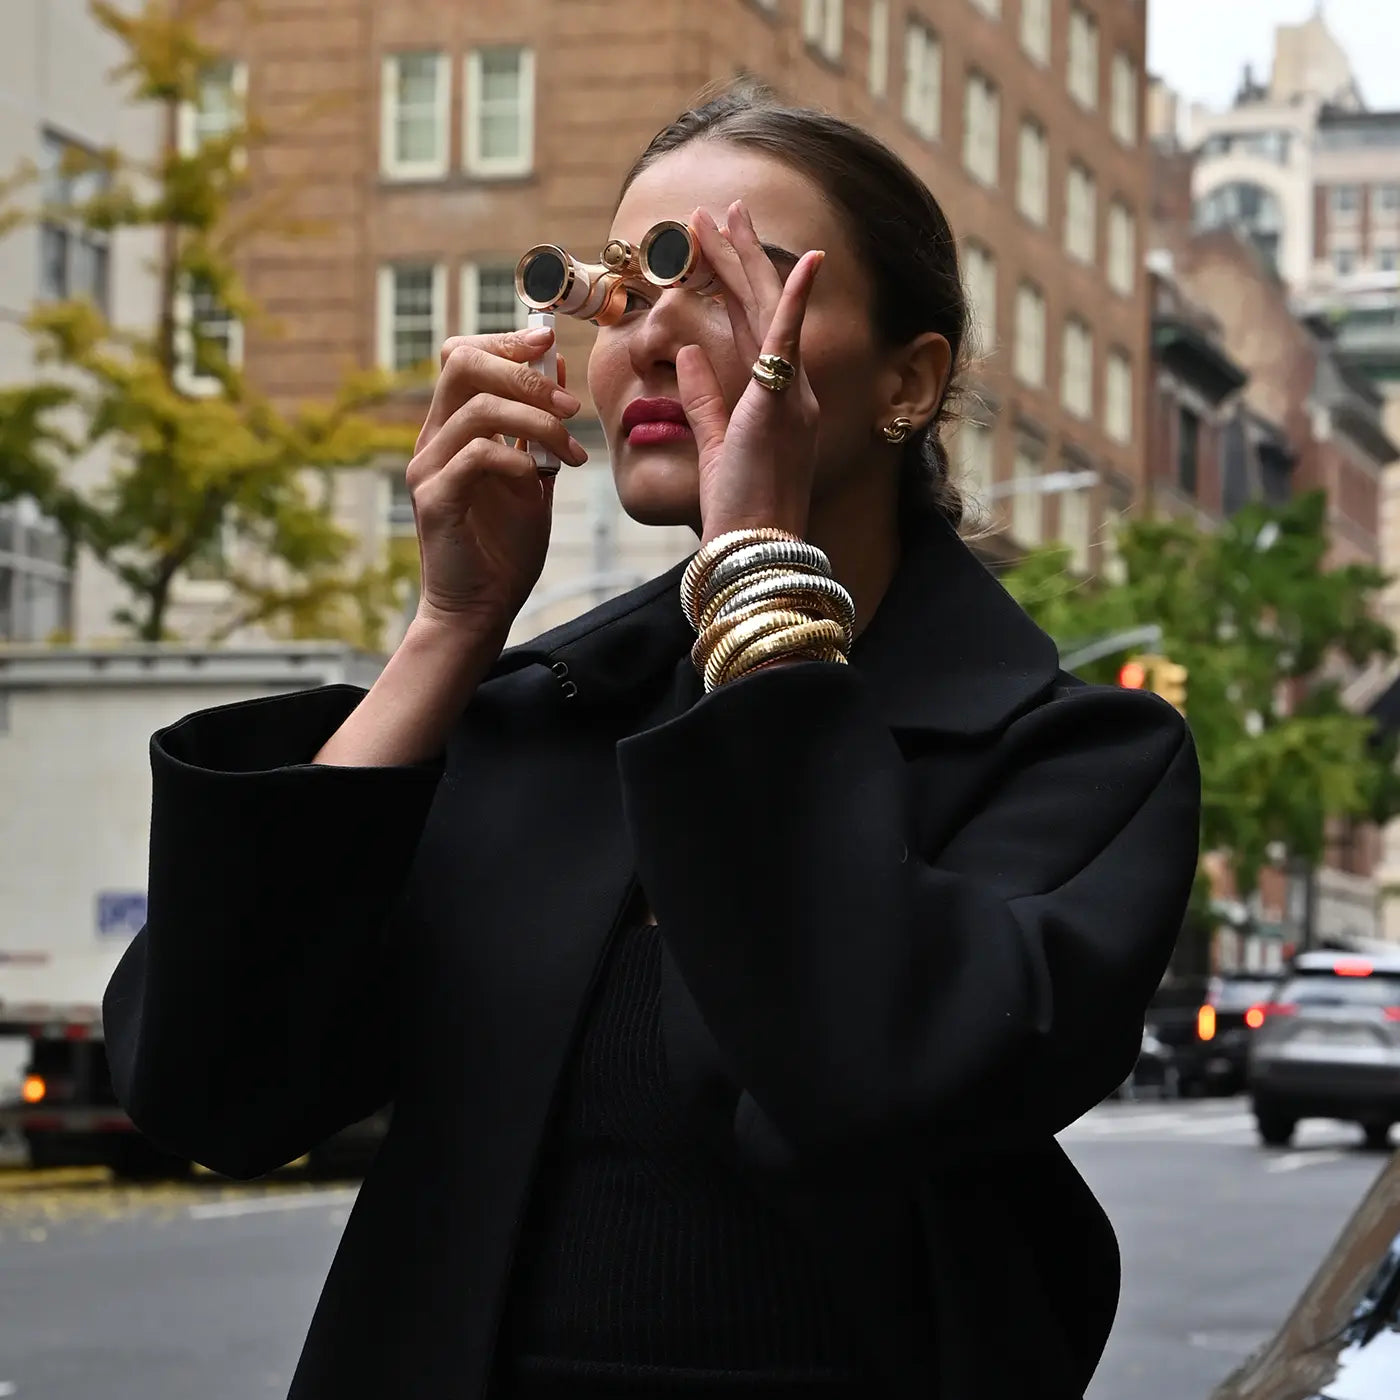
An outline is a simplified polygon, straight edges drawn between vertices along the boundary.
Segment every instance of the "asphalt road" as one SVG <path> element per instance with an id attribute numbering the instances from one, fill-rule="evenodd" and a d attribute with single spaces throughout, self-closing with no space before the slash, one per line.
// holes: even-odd
<path id="1" fill-rule="evenodd" d="M 319 1289 L 353 1200 L 353 1187 L 313 1186 L 291 1178 L 266 1185 L 231 1187 L 208 1180 L 187 1185 L 120 1189 L 79 1174 L 50 1175 L 0 1171 L 0 1400 L 255 1400 L 283 1396 Z M 1172 1105 L 1108 1105 L 1066 1133 L 1065 1145 L 1110 1211 L 1124 1248 L 1125 1288 L 1118 1326 L 1088 1400 L 1206 1400 L 1212 1388 L 1278 1322 L 1382 1162 L 1356 1148 L 1357 1134 L 1345 1128 L 1305 1124 L 1295 1152 L 1264 1151 L 1254 1146 L 1247 1116 L 1238 1101 L 1209 1101 Z"/>

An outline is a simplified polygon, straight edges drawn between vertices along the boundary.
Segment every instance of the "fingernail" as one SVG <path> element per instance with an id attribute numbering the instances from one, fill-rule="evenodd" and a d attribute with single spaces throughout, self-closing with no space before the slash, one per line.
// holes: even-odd
<path id="1" fill-rule="evenodd" d="M 556 389 L 552 395 L 552 404 L 556 411 L 563 416 L 570 416 L 579 411 L 581 404 L 577 398 L 567 391 L 562 389 Z"/>
<path id="2" fill-rule="evenodd" d="M 575 465 L 581 465 L 588 460 L 588 453 L 581 443 L 571 436 L 567 439 L 571 454 L 577 459 Z"/>
<path id="3" fill-rule="evenodd" d="M 522 339 L 529 344 L 542 344 L 552 337 L 554 332 L 546 327 L 536 327 L 528 330 L 523 334 Z"/>

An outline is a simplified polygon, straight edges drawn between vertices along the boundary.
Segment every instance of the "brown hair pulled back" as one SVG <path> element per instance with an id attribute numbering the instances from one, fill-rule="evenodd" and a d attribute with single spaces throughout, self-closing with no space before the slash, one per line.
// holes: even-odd
<path id="1" fill-rule="evenodd" d="M 873 321 L 877 337 L 885 346 L 898 346 L 930 330 L 944 336 L 950 347 L 954 370 L 935 417 L 904 444 L 901 471 L 905 498 L 929 501 L 956 527 L 963 519 L 962 493 L 950 478 L 948 454 L 939 431 L 952 417 L 957 395 L 956 380 L 967 337 L 968 315 L 954 236 L 945 215 L 926 185 L 895 152 L 869 133 L 823 111 L 782 105 L 761 85 L 742 80 L 706 95 L 654 137 L 623 180 L 622 195 L 642 172 L 663 157 L 696 140 L 720 141 L 771 156 L 811 180 L 837 208 L 860 261 L 869 269 L 874 289 Z"/>

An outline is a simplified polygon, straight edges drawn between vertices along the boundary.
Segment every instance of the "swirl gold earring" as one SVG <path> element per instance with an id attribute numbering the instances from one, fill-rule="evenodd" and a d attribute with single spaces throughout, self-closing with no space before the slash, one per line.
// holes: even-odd
<path id="1" fill-rule="evenodd" d="M 907 440 L 914 427 L 912 420 L 906 417 L 900 416 L 881 429 L 882 436 L 890 443 L 896 445 L 901 444 Z"/>

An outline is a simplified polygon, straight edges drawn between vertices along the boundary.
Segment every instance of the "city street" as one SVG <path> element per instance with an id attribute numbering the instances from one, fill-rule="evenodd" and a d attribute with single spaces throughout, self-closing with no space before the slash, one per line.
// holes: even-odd
<path id="1" fill-rule="evenodd" d="M 284 1395 L 301 1338 L 354 1196 L 354 1188 L 285 1181 L 236 1187 L 208 1179 L 180 1186 L 118 1188 L 82 1172 L 48 1175 L 11 1170 L 0 1174 L 0 1395 L 15 1400 L 243 1400 Z M 1126 1281 L 1119 1325 L 1088 1400 L 1200 1400 L 1279 1320 L 1383 1161 L 1358 1149 L 1356 1131 L 1324 1124 L 1305 1124 L 1292 1152 L 1256 1148 L 1243 1102 L 1229 1100 L 1158 1104 L 1116 1104 L 1097 1109 L 1064 1135 L 1065 1145 L 1109 1209 L 1123 1244 Z"/>

